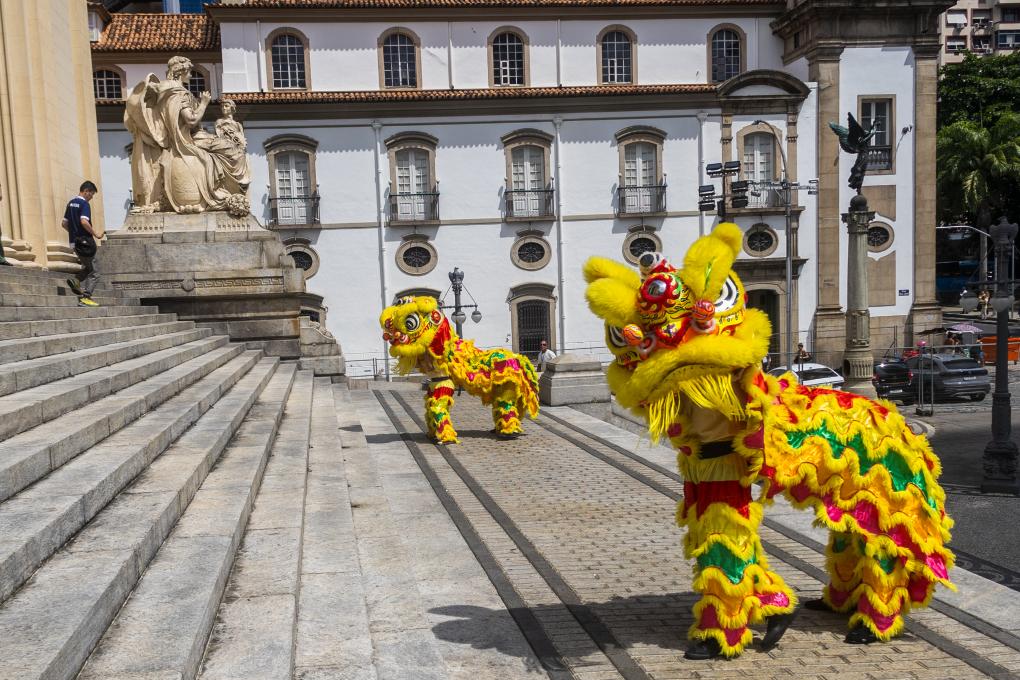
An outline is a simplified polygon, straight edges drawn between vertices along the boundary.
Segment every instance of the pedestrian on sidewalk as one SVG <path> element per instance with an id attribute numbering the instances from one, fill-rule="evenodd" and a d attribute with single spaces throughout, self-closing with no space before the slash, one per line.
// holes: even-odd
<path id="1" fill-rule="evenodd" d="M 543 339 L 540 342 L 540 350 L 538 356 L 538 371 L 541 372 L 545 370 L 546 364 L 557 356 L 551 349 L 549 349 L 547 341 Z"/>
<path id="2" fill-rule="evenodd" d="M 67 284 L 78 297 L 80 306 L 95 307 L 100 306 L 91 298 L 100 277 L 96 268 L 97 241 L 105 236 L 97 233 L 97 229 L 91 224 L 91 212 L 89 203 L 98 191 L 97 187 L 92 181 L 86 181 L 80 185 L 78 196 L 71 199 L 67 206 L 61 225 L 69 233 L 69 240 L 82 266 L 82 270 L 76 275 L 77 279 L 68 279 Z"/>

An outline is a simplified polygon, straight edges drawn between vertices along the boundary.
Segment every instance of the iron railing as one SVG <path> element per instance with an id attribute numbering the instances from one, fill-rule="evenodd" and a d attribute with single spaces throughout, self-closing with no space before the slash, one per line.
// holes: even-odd
<path id="1" fill-rule="evenodd" d="M 636 186 L 620 186 L 617 190 L 617 215 L 649 214 L 666 212 L 666 183 L 658 185 Z"/>
<path id="2" fill-rule="evenodd" d="M 510 218 L 548 218 L 554 216 L 554 189 L 534 190 L 509 190 L 504 191 L 505 207 L 505 217 Z"/>
<path id="3" fill-rule="evenodd" d="M 890 170 L 892 167 L 892 146 L 876 146 L 868 149 L 868 170 Z"/>
<path id="4" fill-rule="evenodd" d="M 750 185 L 750 190 L 747 195 L 748 204 L 747 208 L 765 208 L 782 207 L 783 204 L 777 191 L 772 188 L 772 183 L 751 180 Z"/>
<path id="5" fill-rule="evenodd" d="M 269 197 L 270 218 L 269 225 L 275 227 L 320 224 L 319 207 L 320 196 L 316 195 L 295 197 Z"/>
<path id="6" fill-rule="evenodd" d="M 439 221 L 439 191 L 434 192 L 404 193 L 391 193 L 389 197 L 390 210 L 389 215 L 390 222 L 408 222 Z"/>

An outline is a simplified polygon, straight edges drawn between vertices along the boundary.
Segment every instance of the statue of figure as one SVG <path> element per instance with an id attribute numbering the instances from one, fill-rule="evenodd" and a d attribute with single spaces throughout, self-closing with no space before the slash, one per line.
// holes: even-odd
<path id="1" fill-rule="evenodd" d="M 848 182 L 849 187 L 855 190 L 857 194 L 861 194 L 862 187 L 868 164 L 868 152 L 871 140 L 875 136 L 877 129 L 877 123 L 873 122 L 870 130 L 865 131 L 852 114 L 848 113 L 848 127 L 843 127 L 830 121 L 829 126 L 838 137 L 840 146 L 847 153 L 856 154 L 857 158 L 852 168 Z"/>
<path id="2" fill-rule="evenodd" d="M 233 119 L 234 102 L 224 103 L 224 117 L 217 121 L 214 134 L 204 129 L 200 124 L 211 99 L 210 92 L 204 92 L 196 99 L 186 87 L 193 63 L 185 57 L 175 56 L 168 61 L 166 80 L 161 81 L 152 73 L 136 86 L 127 99 L 124 119 L 125 125 L 133 137 L 131 164 L 136 213 L 168 212 L 193 213 L 228 209 L 228 205 L 247 204 L 246 193 L 250 180 L 243 127 Z"/>

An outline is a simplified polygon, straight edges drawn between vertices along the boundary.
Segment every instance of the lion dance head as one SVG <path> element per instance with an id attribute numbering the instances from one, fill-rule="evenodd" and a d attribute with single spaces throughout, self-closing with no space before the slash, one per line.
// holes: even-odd
<path id="1" fill-rule="evenodd" d="M 380 325 L 383 329 L 383 339 L 390 344 L 389 354 L 398 360 L 398 371 L 402 374 L 407 374 L 414 369 L 419 359 L 425 358 L 428 349 L 440 330 L 445 338 L 451 336 L 453 332 L 446 317 L 439 311 L 437 302 L 433 297 L 400 297 L 394 305 L 385 308 L 380 317 Z"/>
<path id="2" fill-rule="evenodd" d="M 736 224 L 722 223 L 709 235 L 698 239 L 689 249 L 679 270 L 659 253 L 644 253 L 639 260 L 640 275 L 621 263 L 598 257 L 591 258 L 584 267 L 589 307 L 605 322 L 607 345 L 615 357 L 607 378 L 620 404 L 635 410 L 647 409 L 651 426 L 654 419 L 652 412 L 676 401 L 676 394 L 683 394 L 699 405 L 719 410 L 732 418 L 742 414 L 742 403 L 732 389 L 733 378 L 747 368 L 759 368 L 768 348 L 771 327 L 766 316 L 758 310 L 747 308 L 744 286 L 732 269 L 744 235 Z"/>

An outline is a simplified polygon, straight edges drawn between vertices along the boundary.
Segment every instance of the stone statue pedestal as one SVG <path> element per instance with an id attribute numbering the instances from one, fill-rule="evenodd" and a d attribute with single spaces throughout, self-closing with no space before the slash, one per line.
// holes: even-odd
<path id="1" fill-rule="evenodd" d="M 608 403 L 610 399 L 610 390 L 600 363 L 594 356 L 586 355 L 563 354 L 548 362 L 539 380 L 539 396 L 541 404 L 551 406 L 593 403 Z"/>
<path id="2" fill-rule="evenodd" d="M 122 229 L 110 233 L 108 241 L 101 246 L 98 258 L 100 273 L 111 286 L 159 307 L 162 312 L 176 313 L 181 320 L 189 320 L 272 355 L 287 359 L 317 358 L 312 363 L 317 375 L 341 375 L 344 369 L 340 349 L 331 335 L 326 341 L 307 329 L 303 335 L 300 311 L 305 294 L 304 276 L 289 257 L 277 233 L 262 228 L 252 215 L 236 218 L 222 211 L 196 214 L 158 213 L 129 215 Z M 306 355 L 305 345 L 313 346 Z"/>

